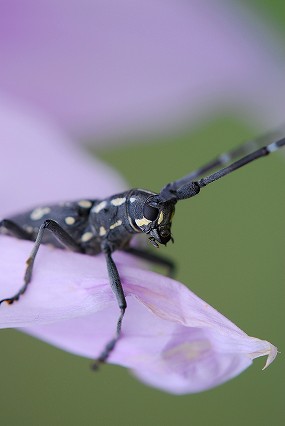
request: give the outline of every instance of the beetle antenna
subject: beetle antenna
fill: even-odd
[[[226,167],[219,170],[205,177],[195,181],[191,181],[191,174],[168,184],[161,190],[157,197],[157,201],[160,203],[170,202],[175,204],[178,201],[190,198],[196,195],[200,192],[200,189],[212,183],[255,160],[266,156],[285,146],[285,137],[277,141],[263,147],[243,157],[242,158]]]

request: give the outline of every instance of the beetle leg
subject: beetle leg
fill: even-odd
[[[116,265],[111,255],[111,251],[107,245],[103,244],[102,246],[102,250],[105,255],[110,283],[113,292],[116,297],[120,311],[120,315],[117,321],[116,334],[114,338],[107,343],[104,349],[96,360],[92,365],[92,369],[97,370],[100,363],[105,363],[111,353],[115,347],[121,335],[121,328],[122,322],[127,306],[127,305],[120,278]]]
[[[8,219],[4,219],[0,221],[0,229],[2,228],[8,231],[10,235],[11,235],[19,239],[29,240],[33,240],[33,235],[17,224],[15,222]]]
[[[52,220],[45,220],[43,224],[40,227],[35,241],[34,246],[29,257],[26,262],[27,265],[24,277],[24,285],[20,289],[14,296],[0,300],[0,305],[4,302],[11,304],[16,301],[18,301],[21,295],[25,293],[30,282],[32,277],[33,265],[45,231],[46,229],[50,230],[59,241],[65,246],[73,251],[78,252],[83,252],[83,249],[58,223]],[[2,225],[17,237],[27,239],[26,231],[21,228],[13,222],[5,220],[0,223],[0,227]],[[28,234],[29,236],[28,240],[32,237]]]

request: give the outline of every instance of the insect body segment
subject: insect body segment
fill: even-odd
[[[99,355],[93,368],[106,361],[120,339],[122,322],[127,305],[118,269],[112,257],[112,253],[117,250],[122,250],[132,255],[167,268],[169,275],[173,275],[174,265],[171,261],[155,254],[129,245],[133,236],[139,233],[145,233],[153,245],[158,248],[160,244],[166,245],[169,241],[173,241],[171,233],[172,220],[177,202],[198,195],[201,189],[249,163],[259,158],[266,156],[279,149],[285,145],[285,137],[251,152],[250,150],[257,145],[257,141],[247,143],[241,147],[219,157],[180,179],[165,185],[158,194],[150,191],[139,189],[134,189],[120,193],[104,199],[81,200],[37,207],[30,211],[22,213],[0,221],[0,232],[22,239],[34,241],[34,245],[27,262],[27,266],[24,278],[24,283],[18,292],[11,297],[0,300],[0,304],[4,302],[11,304],[19,299],[26,290],[31,280],[34,262],[41,244],[50,244],[58,248],[67,248],[73,251],[90,255],[97,255],[101,252],[105,257],[110,284],[117,301],[120,310],[120,314],[117,321],[116,333]],[[209,172],[234,160],[238,160],[231,164],[205,177],[201,177],[205,172]],[[241,154],[248,154],[241,158],[237,159]]]

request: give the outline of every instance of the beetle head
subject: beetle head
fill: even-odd
[[[130,198],[130,204],[131,214],[129,215],[132,219],[134,227],[138,230],[148,235],[151,243],[156,247],[160,244],[166,245],[170,240],[174,241],[171,234],[171,226],[176,204],[172,202],[166,202],[160,201],[157,194],[141,190],[137,190],[135,195],[134,192]]]

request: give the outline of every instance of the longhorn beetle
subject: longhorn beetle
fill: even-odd
[[[48,243],[56,247],[69,249],[76,252],[92,255],[103,253],[106,261],[110,284],[117,301],[120,311],[116,327],[116,333],[99,355],[93,365],[94,369],[106,361],[113,350],[121,334],[121,325],[127,306],[118,270],[111,254],[117,250],[122,250],[138,257],[168,268],[170,276],[174,273],[174,265],[171,261],[141,249],[128,246],[131,240],[136,233],[145,233],[154,247],[158,248],[160,244],[166,245],[172,239],[171,230],[171,225],[176,203],[181,200],[187,199],[198,195],[201,189],[253,161],[272,153],[285,145],[285,137],[260,148],[256,149],[260,144],[258,140],[249,142],[217,158],[182,178],[167,184],[157,193],[140,189],[132,189],[112,196],[105,199],[80,200],[51,205],[37,207],[31,210],[0,221],[0,232],[22,239],[34,241],[34,245],[27,262],[24,278],[24,283],[17,293],[10,297],[0,300],[0,306],[4,301],[11,305],[25,293],[31,280],[34,262],[40,245]],[[235,162],[205,177],[200,177],[209,172],[231,162]]]

